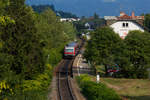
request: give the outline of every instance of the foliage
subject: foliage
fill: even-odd
[[[9,93],[11,95],[13,95],[14,94],[12,88],[11,89],[8,83],[5,82],[7,81],[1,81],[0,84],[0,95],[3,97],[0,97],[0,99],[5,98],[5,96]]]
[[[2,2],[4,1],[0,1],[0,5],[2,4],[5,6],[0,6],[2,12],[0,12],[0,83],[2,83],[0,90],[1,91],[0,95],[0,99],[21,100],[25,99],[32,100],[35,95],[38,99],[35,100],[46,100],[47,90],[49,84],[52,78],[52,72],[53,68],[50,65],[54,66],[61,60],[64,46],[67,42],[75,38],[75,30],[70,22],[69,24],[61,23],[59,19],[53,11],[49,9],[39,14],[34,12],[31,7],[29,7],[24,4],[24,0],[15,0],[7,2]],[[5,89],[5,85],[10,87]]]
[[[59,16],[63,18],[78,18],[76,15],[69,12],[65,12],[60,10],[59,11],[55,10],[55,9],[54,5],[32,5],[33,10],[38,13],[41,13],[48,9],[50,9],[54,12],[55,12],[57,16]]]
[[[104,26],[105,22],[106,21],[102,18],[98,18],[100,17],[95,13],[94,14],[91,18],[86,18],[84,17],[80,19],[82,20],[75,22],[74,21],[74,25],[75,25],[77,30],[80,32],[82,32],[84,30],[89,28],[89,27],[85,27],[85,24],[88,23],[90,24],[90,27],[92,29],[94,29]]]
[[[18,94],[16,94],[16,95],[4,98],[3,100],[47,100],[47,92],[49,91],[44,91],[34,90],[30,90],[32,91],[27,91],[22,94],[18,92]]]
[[[7,16],[0,16],[0,23],[1,27],[6,27],[6,25],[13,24],[15,24],[15,21],[9,17]]]
[[[64,22],[63,24],[64,28],[64,34],[67,34],[66,38],[72,40],[74,40],[77,33],[77,32],[75,28],[72,23],[68,22]]]
[[[52,78],[52,66],[48,64],[47,63],[46,68],[43,74],[38,75],[34,80],[24,80],[23,84],[22,88],[23,86],[23,91],[27,91],[40,90],[41,91],[42,90],[46,90],[47,89]]]
[[[15,20],[16,24],[14,25],[5,27],[4,30],[3,34],[1,35],[2,39],[5,43],[5,46],[4,46],[2,51],[11,55],[13,55],[14,59],[14,61],[11,67],[12,70],[17,74],[21,74],[25,73],[27,74],[23,77],[27,78],[30,78],[39,72],[41,72],[44,70],[42,58],[42,52],[40,48],[41,47],[40,44],[37,33],[36,35],[36,30],[33,17],[34,18],[32,9],[23,5],[22,1],[17,2],[18,7],[21,7],[19,8],[14,7],[17,5],[14,5],[15,1],[12,1],[10,5],[7,9],[8,9],[8,15],[12,17]],[[21,12],[19,13],[12,13],[12,10],[16,10],[16,12]],[[10,30],[7,30],[8,29]],[[5,31],[6,30],[8,31]]]
[[[99,19],[99,15],[96,13],[94,13],[94,19]]]
[[[90,80],[90,78],[86,75],[84,75],[80,77],[78,75],[77,80],[80,86],[81,90],[83,94],[87,99],[88,100],[121,100],[119,96],[116,94],[114,90],[110,89],[105,85],[101,83],[96,83]]]
[[[5,12],[6,11],[2,8],[6,8],[5,7],[10,5],[10,0],[1,0],[0,3],[0,15],[4,14]]]
[[[52,64],[54,66],[61,60],[63,56],[63,51],[62,53],[64,46],[63,44],[63,47],[57,48],[58,49],[54,48],[50,50],[51,54],[50,52],[49,63]]]
[[[52,9],[50,10],[55,11],[55,9],[54,5],[32,5],[33,10],[38,13],[41,13],[48,9]]]
[[[61,17],[64,18],[78,18],[76,15],[69,12],[65,12],[60,10],[55,12],[57,13],[56,14]]]
[[[146,79],[134,79],[118,78],[101,78],[101,82],[106,84],[111,88],[112,88],[121,96],[127,98],[125,99],[134,100],[149,100],[150,98],[150,92],[149,94],[150,86],[150,80]],[[144,95],[146,96],[143,96]]]
[[[87,74],[84,74],[79,77],[76,77],[77,83],[80,85],[78,86],[82,86],[82,82],[83,83],[87,81],[90,81],[91,80],[91,76],[90,78]]]
[[[150,34],[146,32],[142,33],[144,32],[137,31],[133,31],[129,33],[129,35],[125,38],[124,42],[125,42],[128,53],[127,52],[125,56],[128,56],[129,60],[130,60],[131,64],[130,66],[126,66],[126,68],[122,68],[125,70],[123,71],[127,71],[126,75],[131,76],[135,78],[146,78],[148,76],[147,73],[147,68],[149,67],[150,63],[149,64],[150,60],[150,48],[149,44],[150,42],[149,37],[150,39]],[[129,74],[131,75],[128,75]]]
[[[150,14],[145,14],[144,18],[145,16],[144,25],[145,26],[150,30]]]
[[[75,29],[71,23],[65,23],[67,22],[61,23],[59,20],[59,19],[52,10],[48,9],[47,10],[43,12],[39,15],[37,15],[36,25],[37,29],[37,34],[39,34],[40,38],[40,42],[43,47],[44,55],[45,60],[49,62],[48,63],[52,64],[52,66],[56,65],[60,60],[62,57],[64,46],[67,42],[73,40],[75,37]]]
[[[120,67],[121,71],[115,74],[116,77],[137,78],[147,78],[148,76],[147,70],[150,66],[149,60],[150,58],[150,45],[149,47],[150,42],[149,37],[150,39],[150,35],[148,32],[134,31],[129,32],[128,36],[123,40],[121,40],[119,36],[114,33],[112,29],[106,27],[95,30],[96,31],[92,33],[91,39],[86,47],[87,48],[84,54],[84,55],[86,58],[86,59],[91,61],[93,65],[104,65],[105,67],[106,73],[107,75],[108,66],[113,66],[116,64]]]
[[[63,44],[65,41],[63,31],[64,31],[63,28],[63,24],[61,23],[60,22],[58,18],[52,10],[49,9],[39,15],[37,16],[36,25],[37,29],[37,33],[39,34],[41,38],[40,39],[41,44],[45,47],[50,49],[51,48],[55,48],[60,46],[62,42]]]
[[[103,27],[103,28],[98,29],[94,32],[91,35],[91,39],[88,43],[87,47],[85,48],[87,48],[84,54],[84,55],[86,58],[86,59],[91,61],[93,63],[91,64],[98,65],[105,65],[106,68],[106,70],[108,65],[114,65],[115,63],[115,55],[117,51],[117,49],[120,45],[121,41],[120,37],[116,34],[114,33],[112,29],[107,27]],[[106,71],[107,73],[107,70]]]

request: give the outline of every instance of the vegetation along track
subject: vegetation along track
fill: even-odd
[[[70,80],[70,76],[69,76],[71,73],[71,68],[73,61],[73,59],[63,59],[63,60],[59,66],[57,74],[58,82],[57,80],[58,88],[58,94],[59,100],[76,100],[76,99],[72,91],[72,89],[71,84],[69,78]]]

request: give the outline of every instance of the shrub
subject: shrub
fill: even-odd
[[[5,100],[47,100],[47,91],[46,91],[32,90],[31,91],[27,91],[23,93],[24,94],[19,93],[14,96],[10,97],[6,97]]]
[[[80,77],[77,77],[77,81],[78,81],[80,87],[83,94],[87,99],[88,100],[121,100],[119,96],[115,93],[115,91],[109,88],[105,85],[101,83],[98,83],[91,81],[89,76],[85,75],[84,75]]]
[[[82,88],[82,92],[85,96],[85,98],[86,96],[88,100],[121,100],[119,96],[115,93],[115,91],[111,89],[106,87],[107,86],[101,83],[100,84],[90,81],[88,81],[83,83],[85,84],[81,86],[83,87],[80,88]]]
[[[41,91],[47,89],[51,81],[52,77],[52,68],[49,63],[48,65],[47,63],[46,68],[43,74],[38,75],[38,77],[37,77],[33,80],[24,80],[23,85],[23,90],[25,91],[36,90],[40,90]]]

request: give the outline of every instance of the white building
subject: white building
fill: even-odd
[[[76,21],[80,21],[80,19],[78,18],[74,19],[76,18],[60,18],[60,21],[63,22],[68,22],[66,21],[71,22]]]
[[[139,30],[143,32],[144,32],[143,22],[144,20],[144,16],[135,16],[134,12],[132,12],[131,16],[126,15],[124,12],[120,12],[120,16],[105,16],[104,18],[106,21],[106,25],[111,26],[109,27],[113,28],[114,32],[118,34],[119,34],[119,36],[123,39],[126,37],[130,30],[131,31],[135,30]]]
[[[117,17],[115,16],[104,16],[104,19],[107,20],[117,20]]]
[[[115,33],[119,34],[119,36],[123,39],[126,37],[130,30],[131,31],[135,30],[139,30],[143,32],[144,32],[144,28],[140,25],[139,24],[134,22],[135,21],[125,20],[121,20],[123,21],[118,21],[114,23],[111,25],[109,26],[112,27]]]
[[[85,27],[90,27],[90,24],[89,23],[85,23]]]

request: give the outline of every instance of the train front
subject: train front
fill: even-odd
[[[75,48],[73,47],[66,46],[64,50],[64,58],[73,58],[75,55]]]

